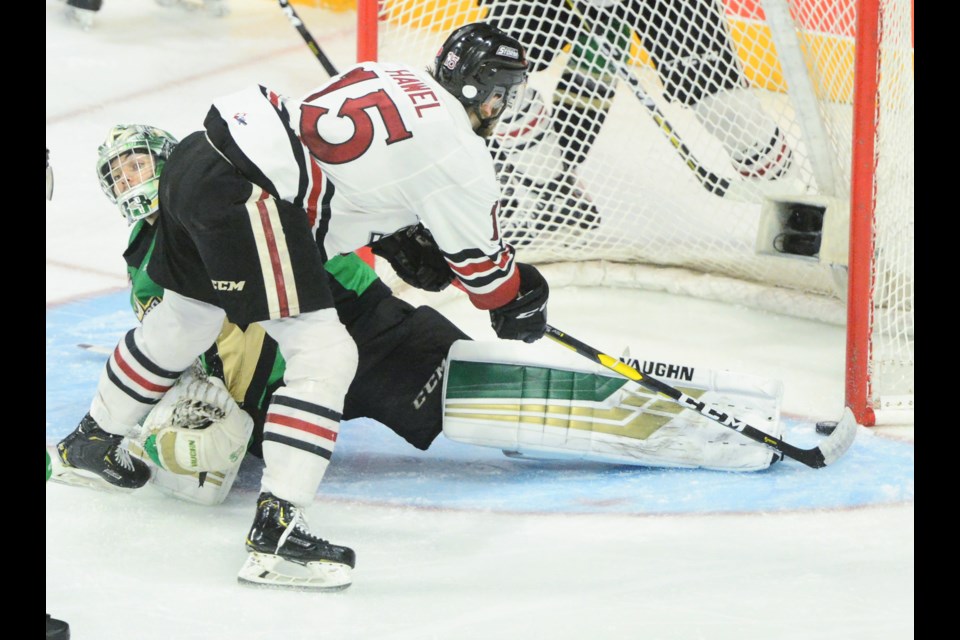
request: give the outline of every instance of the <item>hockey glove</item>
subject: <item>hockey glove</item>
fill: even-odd
[[[502,339],[521,340],[529,344],[543,337],[546,329],[547,315],[547,302],[549,295],[548,283],[533,265],[516,263],[520,276],[520,286],[517,298],[501,307],[490,311],[491,324],[498,337]]]
[[[214,376],[200,375],[192,369],[184,373],[175,386],[170,389],[146,417],[143,423],[146,439],[142,448],[162,468],[176,474],[190,474],[198,472],[227,471],[240,464],[254,428],[252,418],[236,404],[222,380]]]
[[[422,224],[404,228],[371,244],[371,248],[374,254],[387,260],[401,279],[409,285],[426,291],[439,292],[448,286],[453,279],[454,275],[441,251],[430,233]]]

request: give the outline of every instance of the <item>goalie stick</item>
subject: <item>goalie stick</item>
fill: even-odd
[[[774,437],[720,410],[710,407],[673,387],[641,373],[637,369],[582,342],[547,324],[545,334],[556,342],[634,382],[670,398],[680,405],[693,410],[725,427],[735,430],[750,439],[765,445],[812,468],[821,468],[833,463],[849,449],[856,435],[857,423],[850,409],[845,407],[842,417],[830,436],[825,439],[816,448],[802,449]]]
[[[706,190],[714,195],[736,201],[750,201],[745,195],[738,192],[731,181],[705,168],[696,158],[680,137],[652,97],[644,90],[640,81],[629,68],[627,64],[619,60],[619,55],[612,45],[602,36],[598,36],[591,33],[590,38],[613,71],[629,85],[634,95],[647,110],[649,114],[688,168],[693,172],[700,183]],[[567,0],[567,4],[580,18],[584,26],[589,24],[583,14],[575,7],[573,2]]]
[[[331,78],[335,76],[339,73],[335,67],[327,57],[308,30],[305,25],[296,12],[289,4],[289,0],[278,0],[280,7],[291,23],[297,30],[307,45]]]

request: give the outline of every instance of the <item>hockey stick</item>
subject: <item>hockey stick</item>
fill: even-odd
[[[289,0],[278,0],[279,6],[287,16],[291,23],[297,30],[305,42],[331,78],[339,74],[336,68],[322,50],[294,9],[289,4]],[[357,253],[362,259],[372,266],[374,262],[373,254],[367,246],[358,250]]]
[[[725,427],[735,430],[750,439],[763,444],[790,458],[813,468],[821,468],[833,463],[845,453],[853,443],[858,425],[850,409],[845,408],[841,419],[832,433],[816,447],[809,449],[802,449],[782,441],[720,410],[710,407],[673,387],[641,373],[633,367],[594,348],[547,324],[546,335],[560,344],[593,361],[651,390],[673,399],[676,403],[693,410]]]
[[[687,147],[656,103],[643,89],[639,80],[627,67],[624,62],[612,62],[617,74],[629,84],[635,96],[648,111],[654,121],[667,138],[687,167],[693,172],[700,183],[707,191],[719,197],[725,197],[736,200],[743,200],[730,191],[731,181],[707,169],[696,159],[691,150]]]
[[[286,15],[291,23],[297,30],[312,52],[324,68],[330,77],[336,76],[339,73],[317,43],[293,8],[289,4],[289,0],[278,0],[280,7]]]
[[[113,353],[113,349],[104,346],[85,343],[80,343],[75,346],[88,352],[93,353],[109,355]]]
[[[647,110],[658,127],[662,131],[685,164],[695,175],[702,186],[709,192],[717,196],[739,201],[748,201],[741,195],[730,192],[732,184],[730,180],[716,174],[703,166],[696,158],[680,137],[656,103],[644,90],[638,78],[634,75],[625,62],[620,61],[618,53],[612,44],[602,36],[590,34],[590,40],[597,48],[612,70],[629,85],[634,95]],[[587,19],[574,5],[571,0],[567,0],[567,4],[579,17],[584,25],[588,25]]]

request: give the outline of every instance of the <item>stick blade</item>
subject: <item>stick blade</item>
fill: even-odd
[[[75,346],[88,352],[100,354],[108,355],[112,354],[113,349],[104,346],[85,343],[80,343]]]
[[[850,408],[845,406],[841,419],[832,434],[821,443],[818,448],[823,456],[823,465],[826,466],[831,464],[841,457],[851,446],[854,441],[859,426]]]

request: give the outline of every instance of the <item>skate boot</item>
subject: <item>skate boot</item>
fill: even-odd
[[[543,231],[548,233],[543,240],[560,239],[563,245],[573,244],[577,236],[600,225],[600,214],[576,177],[577,166],[565,159],[570,150],[563,145],[555,129],[551,111],[538,91],[528,86],[520,103],[504,115],[490,140],[495,170],[501,186],[500,219],[504,239],[515,247],[530,245]]]
[[[83,418],[77,428],[57,445],[57,449],[61,468],[55,472],[51,479],[62,483],[117,490],[130,490],[142,487],[150,478],[150,470],[146,463],[130,456],[129,452],[121,447],[124,437],[103,431],[88,412]]]
[[[67,6],[65,12],[67,21],[78,26],[85,31],[90,29],[94,23],[94,18],[96,14],[102,7],[102,0],[66,0]]]
[[[69,624],[62,620],[52,618],[50,614],[46,614],[46,640],[70,640],[70,631]]]
[[[289,502],[278,498],[268,492],[262,492],[258,499],[256,517],[245,541],[249,556],[238,574],[238,581],[242,583],[307,590],[339,590],[347,588],[352,582],[351,571],[355,564],[355,552],[348,548],[332,544],[311,534],[301,510]]]
[[[230,9],[227,0],[203,0],[203,6],[205,11],[210,15],[217,17],[223,17],[229,15]]]
[[[165,7],[175,8],[190,11],[197,11],[202,10],[209,15],[216,17],[223,17],[230,14],[230,10],[228,0],[155,0],[158,5]]]
[[[569,172],[559,174],[544,183],[540,183],[528,177],[511,165],[506,164],[500,173],[502,188],[501,217],[504,239],[515,247],[530,245],[539,234],[544,233],[562,235],[570,240],[599,226],[601,217],[592,201],[580,186],[574,174]]]

